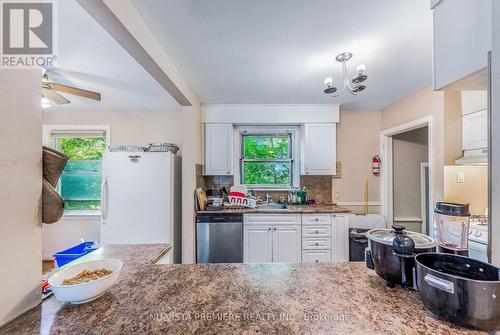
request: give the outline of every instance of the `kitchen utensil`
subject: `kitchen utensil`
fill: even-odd
[[[490,264],[459,255],[440,253],[423,253],[415,256],[417,284],[420,297],[426,309],[438,318],[462,326],[491,332],[500,330],[500,281],[499,274],[500,269]]]
[[[394,287],[397,283],[406,286],[412,286],[412,283],[403,283],[402,278],[402,264],[401,259],[397,254],[393,245],[395,237],[400,235],[404,235],[411,238],[415,242],[414,252],[417,253],[431,252],[435,250],[437,242],[430,237],[416,232],[404,231],[405,226],[393,226],[393,229],[372,229],[365,233],[368,240],[368,247],[366,253],[366,262],[368,267],[372,269],[382,278],[386,280],[389,287]],[[404,269],[411,269],[414,264],[413,257],[408,257],[404,263]],[[405,274],[407,278],[412,278],[411,272]]]
[[[114,146],[109,146],[108,148],[110,152],[145,152],[149,150],[145,147],[129,145],[116,145]]]
[[[123,264],[120,260],[114,259],[103,259],[79,263],[65,267],[51,275],[48,280],[54,294],[60,301],[75,304],[79,304],[91,301],[99,297],[104,294],[106,290],[113,286],[117,280]],[[113,272],[108,275],[95,280],[79,284],[71,285],[62,285],[63,281],[73,277],[85,270],[94,271],[98,269],[106,269]]]
[[[178,145],[177,145],[173,143],[150,143],[148,147],[148,150],[152,152],[169,152],[169,151],[175,154],[177,153],[179,149]]]

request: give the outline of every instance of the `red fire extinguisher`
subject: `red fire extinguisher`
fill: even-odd
[[[372,160],[372,171],[373,175],[377,176],[380,175],[380,171],[381,161],[380,156],[376,155],[378,156],[374,156]]]

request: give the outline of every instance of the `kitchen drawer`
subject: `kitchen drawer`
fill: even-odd
[[[302,251],[302,262],[305,263],[314,263],[327,262],[331,262],[331,251],[329,250],[304,250],[306,251]]]
[[[303,250],[320,249],[331,249],[331,238],[303,238],[302,241],[302,248]]]
[[[302,224],[306,225],[309,224],[331,224],[331,214],[303,214],[302,217]]]
[[[302,237],[330,237],[331,235],[331,225],[321,225],[317,224],[319,225],[303,225],[302,228]]]
[[[273,225],[277,224],[278,225],[282,224],[291,225],[301,225],[301,218],[300,214],[244,214],[244,224],[247,225],[260,224],[258,225],[264,224],[269,225],[269,224]]]

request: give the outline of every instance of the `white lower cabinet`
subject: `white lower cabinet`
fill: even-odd
[[[244,263],[272,262],[272,238],[271,227],[265,226],[244,226]]]
[[[244,263],[271,262],[303,262],[307,263],[316,262],[345,262],[349,260],[348,236],[349,218],[348,214],[259,214],[246,214],[244,220]]]
[[[349,214],[332,214],[332,261],[337,262],[349,262],[349,237],[348,233],[349,225]]]
[[[273,228],[273,247],[272,262],[301,262],[301,240],[300,236],[301,228],[300,226],[277,226]]]
[[[327,262],[331,262],[331,250],[306,250],[302,251],[302,262],[305,263],[312,263]]]
[[[247,214],[244,220],[244,263],[269,262],[301,262],[301,236],[300,215],[273,215]]]

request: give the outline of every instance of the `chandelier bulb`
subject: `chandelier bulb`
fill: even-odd
[[[361,64],[357,66],[356,70],[358,74],[362,75],[364,74],[366,70],[366,66],[363,64]]]

